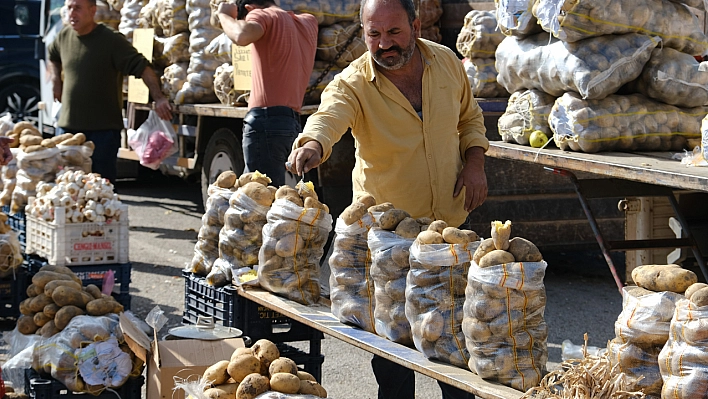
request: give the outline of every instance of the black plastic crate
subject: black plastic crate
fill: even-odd
[[[14,276],[9,276],[4,278],[0,278],[0,317],[5,318],[11,318],[16,319],[20,316],[19,307],[20,302],[27,298],[26,290],[29,284],[29,276],[26,267],[18,267],[15,272]]]
[[[101,289],[103,285],[103,277],[109,270],[113,270],[114,276],[115,286],[113,290],[114,294],[125,294],[129,293],[129,288],[132,264],[130,263],[116,264],[87,265],[81,266],[68,266],[82,281],[82,285],[94,284]],[[33,255],[28,255],[29,271],[32,276],[37,273],[42,266],[48,264],[46,259]]]
[[[234,286],[228,286],[216,288],[207,284],[204,277],[197,276],[189,272],[182,272],[185,279],[185,306],[183,316],[183,324],[195,324],[199,316],[212,316],[216,322],[228,327],[234,327],[240,329],[244,335],[250,337],[254,342],[259,339],[267,339],[273,342],[283,342],[320,340],[324,337],[321,332],[289,318],[281,314],[238,295]]]
[[[309,354],[303,351],[285,344],[283,343],[276,343],[280,353],[280,357],[285,357],[292,360],[305,371],[311,374],[318,382],[322,383],[322,365],[324,361],[324,355],[320,354]]]
[[[112,388],[115,392],[105,390],[100,394],[95,396],[87,393],[69,391],[64,384],[50,377],[44,377],[31,368],[25,371],[25,389],[28,396],[33,399],[74,399],[78,398],[85,399],[114,399],[118,398],[125,399],[141,399],[141,390],[144,383],[145,379],[142,375],[137,377],[129,378],[124,385],[118,388]]]
[[[8,215],[8,220],[7,224],[11,227],[13,231],[17,233],[22,253],[25,254],[26,242],[26,215],[24,212],[10,213],[10,205],[5,205],[0,208],[0,211]]]

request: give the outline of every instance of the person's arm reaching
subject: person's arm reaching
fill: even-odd
[[[171,120],[172,118],[171,107],[167,99],[162,92],[156,75],[150,66],[146,66],[141,75],[141,78],[148,88],[152,97],[155,101],[155,110],[159,117],[164,120]]]
[[[234,4],[224,3],[220,3],[217,12],[223,30],[232,42],[240,46],[246,46],[260,39],[265,33],[264,29],[259,23],[238,19],[238,7]],[[253,5],[246,5],[245,8],[249,11],[253,10]]]

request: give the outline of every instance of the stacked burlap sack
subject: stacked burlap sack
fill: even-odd
[[[466,58],[464,63],[474,96],[480,98],[505,97],[509,95],[508,91],[497,82],[497,71],[495,63],[495,54],[498,46],[504,38],[497,25],[497,21],[494,13],[488,11],[472,10],[465,17],[463,26],[457,38],[456,46],[461,55]]]
[[[684,295],[686,299],[679,300],[676,304],[676,309],[671,320],[669,338],[659,354],[659,367],[664,384],[662,388],[662,397],[681,399],[699,398],[708,392],[708,329],[708,285],[704,283],[696,283],[687,288]]]
[[[295,188],[284,186],[279,187],[273,196],[275,200],[267,214],[267,222],[262,230],[263,241],[259,254],[258,282],[264,289],[305,305],[316,304],[320,298],[320,287],[319,282],[320,266],[319,262],[324,252],[324,247],[332,227],[332,219],[327,206],[318,200],[313,184],[300,182]]]
[[[608,343],[608,354],[613,365],[619,365],[619,370],[636,379],[632,391],[640,390],[646,394],[657,397],[661,396],[663,381],[660,373],[658,357],[669,337],[670,325],[678,301],[685,298],[681,293],[697,281],[697,276],[691,271],[683,269],[676,265],[646,265],[633,269],[632,278],[637,286],[623,287],[623,309],[615,323],[615,338]]]
[[[492,224],[491,238],[483,240],[474,253],[468,276],[462,328],[470,356],[469,368],[483,378],[494,380],[523,392],[537,385],[545,373],[546,363],[548,357],[547,342],[548,329],[544,318],[546,295],[543,280],[547,266],[535,245],[529,241],[519,237],[509,240],[511,232],[511,222],[502,223],[495,220]]]
[[[500,1],[496,1],[496,16],[501,32],[507,36],[512,36],[524,37],[542,32],[542,28],[538,23],[536,18],[533,14],[532,9],[537,0],[508,1]]]
[[[428,226],[427,230],[420,232],[410,249],[410,269],[407,276],[405,293],[406,297],[405,314],[411,326],[413,339],[416,348],[428,358],[440,360],[459,367],[467,368],[470,359],[462,329],[464,315],[463,311],[468,272],[473,253],[479,245],[477,234],[473,232],[450,227],[443,221],[434,221]]]
[[[510,96],[505,113],[500,117],[497,124],[499,133],[503,141],[525,145],[530,145],[529,140],[532,133],[538,130],[550,138],[552,133],[548,123],[548,118],[556,100],[554,96],[539,90],[531,89],[533,90],[516,91]]]
[[[708,112],[708,107],[680,108],[652,100],[638,94],[626,95],[612,95],[600,100],[583,100],[577,93],[566,93],[556,101],[549,117],[549,124],[554,133],[554,141],[559,148],[590,153],[602,151],[679,151],[685,147],[687,139],[700,137],[702,120]]]
[[[245,267],[252,267],[258,264],[258,256],[262,242],[262,229],[266,222],[266,216],[271,206],[276,188],[268,185],[272,182],[267,176],[256,171],[243,174],[239,177],[231,171],[225,171],[218,178],[222,186],[229,186],[237,190],[229,197],[229,207],[224,214],[224,223],[219,235],[218,247],[219,251],[219,259],[215,261],[211,271],[207,276],[206,280],[209,285],[220,287],[232,283],[232,271]]]
[[[359,198],[344,210],[337,219],[335,227],[336,236],[333,245],[333,250],[328,262],[331,272],[329,280],[330,288],[331,312],[343,323],[354,325],[368,332],[375,332],[375,323],[374,314],[375,308],[374,285],[370,272],[372,260],[367,241],[368,232],[375,223],[374,216],[367,210],[375,204],[375,199],[369,195],[365,195]]]

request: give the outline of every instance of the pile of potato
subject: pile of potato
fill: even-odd
[[[529,145],[529,138],[534,131],[539,131],[543,133],[548,137],[552,137],[552,133],[548,123],[548,117],[555,102],[556,98],[542,91],[531,89],[533,90],[518,91],[513,93],[510,98],[505,113],[498,119],[498,131],[501,136],[503,141],[525,145]]]
[[[496,15],[500,30],[504,35],[509,36],[525,37],[531,35],[542,32],[542,28],[537,22],[537,20],[531,11],[536,0],[525,0],[516,2],[496,2]]]
[[[694,14],[683,5],[663,0],[556,0],[552,1],[537,1],[532,10],[544,30],[551,32],[560,39],[567,42],[575,42],[586,38],[596,36],[629,33],[649,33],[659,36],[663,41],[663,45],[690,54],[704,54],[708,48],[708,40]]]
[[[708,353],[708,285],[704,283],[695,283],[688,287],[684,294],[686,298],[678,301],[670,326],[669,338],[660,353],[658,358],[661,375],[664,382],[662,389],[662,397],[670,397],[680,399],[687,399],[700,397],[708,391],[708,362],[706,362],[706,353]]]
[[[277,346],[270,341],[261,338],[251,348],[240,348],[236,349],[229,360],[219,361],[205,371],[202,377],[202,383],[206,384],[203,398],[214,399],[252,399],[270,390],[289,394],[305,394],[323,398],[327,398],[327,392],[316,380],[312,375],[304,371],[298,370],[296,363],[289,358],[281,357]]]
[[[331,311],[341,322],[354,325],[366,331],[374,333],[375,329],[374,313],[375,309],[374,284],[370,274],[371,258],[367,241],[368,232],[374,223],[373,215],[367,210],[376,204],[375,198],[367,194],[360,197],[345,209],[338,218],[335,227],[336,236],[333,245],[333,252],[329,259],[329,265],[331,272],[329,281],[330,289]]]
[[[708,105],[708,63],[700,63],[691,55],[680,52],[670,48],[658,48],[653,50],[652,55],[639,78],[630,85],[631,90],[662,102],[680,107],[696,107]]]
[[[170,65],[189,61],[190,56],[189,49],[189,32],[183,32],[173,36],[165,37],[156,36],[154,40],[153,51],[153,64],[158,68],[163,69]]]
[[[324,247],[332,227],[332,218],[326,205],[320,202],[311,182],[305,183],[301,181],[295,188],[285,185],[278,188],[274,195],[275,200],[267,216],[267,223],[263,228],[263,241],[259,255],[258,281],[261,286],[269,291],[306,305],[318,303],[320,296],[319,280],[320,268],[319,262],[324,253]]]
[[[507,37],[499,46],[496,53],[496,67],[499,72],[498,80],[510,93],[526,89],[538,89],[555,96],[560,96],[569,91],[577,92],[585,99],[601,99],[616,92],[622,85],[637,78],[651,55],[653,49],[662,42],[658,38],[635,33],[622,35],[611,35],[592,38],[574,43],[568,43],[552,39],[547,32],[525,38]]]
[[[106,387],[114,388],[122,386],[129,377],[137,377],[142,374],[144,362],[136,356],[126,343],[118,322],[119,318],[114,313],[98,317],[83,315],[74,317],[63,330],[52,337],[40,341],[34,349],[32,357],[32,368],[41,373],[47,374],[65,385],[71,392],[86,392],[98,396]],[[83,378],[78,368],[81,350],[91,343],[115,341],[122,353],[110,359],[102,358],[100,362],[107,362],[96,366],[114,366],[108,377],[111,384],[105,385],[89,385]]]
[[[83,315],[100,316],[112,313],[121,313],[124,307],[111,296],[103,294],[99,288],[91,284],[82,288],[82,281],[67,267],[63,266],[45,265],[32,278],[32,283],[27,288],[28,298],[19,304],[19,308],[21,315],[17,322],[18,331],[23,334],[38,334],[45,338],[53,336],[64,329],[75,316]]]
[[[625,95],[613,95],[601,100],[584,100],[574,93],[566,93],[556,101],[549,117],[549,121],[555,143],[561,149],[593,153],[603,151],[680,151],[685,147],[687,139],[700,137],[702,120],[708,112],[708,107],[701,107],[684,109],[654,101],[639,94]]]
[[[236,189],[233,181],[223,173],[217,179],[214,184],[210,185],[208,189],[209,198],[207,199],[205,207],[205,212],[201,219],[202,225],[199,231],[197,242],[194,249],[194,255],[188,270],[200,276],[207,276],[211,271],[213,264],[219,257],[219,250],[218,245],[220,232],[224,224],[224,216],[226,212],[230,207],[229,202],[231,196]]]
[[[181,33],[189,31],[188,16],[186,8],[186,0],[160,0],[161,5],[157,9],[156,21],[158,26],[160,26],[164,35],[169,37],[177,35]]]
[[[462,329],[470,356],[469,368],[483,378],[494,380],[519,390],[525,391],[537,385],[543,376],[548,356],[547,345],[548,330],[544,317],[546,295],[543,282],[546,266],[540,253],[533,243],[520,237],[509,239],[511,232],[511,222],[493,221],[490,238],[483,240],[473,255],[473,263],[470,267],[465,295]]]
[[[505,88],[497,82],[497,72],[494,58],[474,58],[465,60],[463,64],[465,68],[472,89],[472,93],[475,97],[482,98],[488,98],[505,97],[509,95]]]
[[[500,31],[497,25],[497,21],[494,13],[489,11],[473,10],[468,12],[464,19],[464,24],[457,38],[456,47],[460,54],[466,58],[494,58],[497,47],[505,37]]]
[[[10,276],[14,276],[17,269],[23,264],[23,256],[20,248],[20,244],[17,235],[7,223],[8,218],[7,214],[0,212],[0,278],[4,278]]]
[[[357,31],[360,26],[358,22],[352,22],[348,23],[344,22],[340,24],[335,24],[319,29],[318,36],[317,55],[317,59],[329,62],[334,61],[338,67],[344,68],[362,55],[368,50],[361,34],[361,30]],[[355,37],[348,47],[344,50],[339,59],[335,61],[335,57],[342,49],[348,40],[353,34]]]
[[[161,89],[165,96],[173,100],[186,81],[187,71],[189,64],[188,62],[179,63],[170,65],[165,68],[161,77]]]
[[[470,230],[460,230],[454,227],[448,227],[446,222],[437,219],[428,225],[427,230],[420,232],[410,249],[410,269],[407,278],[405,313],[411,327],[415,347],[430,359],[437,359],[461,367],[468,367],[469,354],[466,348],[464,335],[462,331],[463,311],[467,281],[467,275],[473,253],[479,244],[477,234]]]
[[[229,198],[229,207],[224,214],[224,223],[219,235],[219,259],[225,263],[225,268],[213,267],[206,279],[207,283],[213,286],[220,287],[231,283],[231,270],[258,264],[258,255],[262,242],[262,229],[266,222],[266,216],[274,199],[276,188],[268,185],[272,182],[266,175],[256,171],[243,174],[239,177],[232,171],[225,171],[217,179],[224,186],[239,187]]]
[[[26,212],[30,215],[39,219],[50,222],[55,221],[56,208],[64,208],[64,223],[103,223],[113,221],[117,221],[121,219],[123,205],[118,195],[114,193],[114,187],[112,183],[98,174],[92,173],[87,174],[82,171],[65,170],[59,173],[55,183],[39,183],[36,188],[36,197],[33,203],[26,207]]]

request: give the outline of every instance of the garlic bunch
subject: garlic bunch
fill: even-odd
[[[121,203],[118,195],[114,193],[114,185],[97,174],[80,171],[67,170],[59,173],[55,183],[40,182],[36,188],[37,196],[33,204],[26,207],[26,212],[35,217],[48,221],[53,221],[55,216],[55,208],[62,207],[65,211],[65,223],[81,223],[85,222],[102,223],[111,220],[120,220],[121,212]]]

